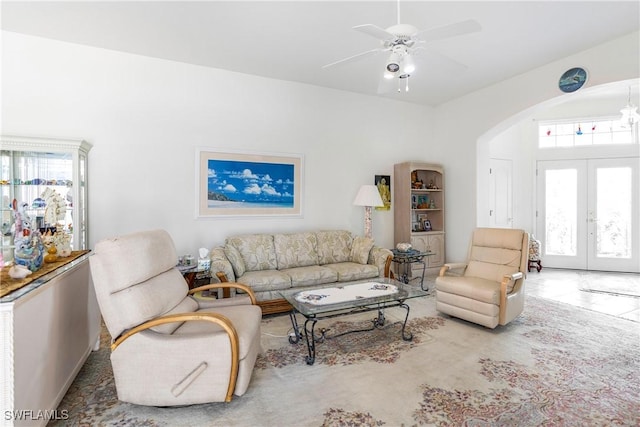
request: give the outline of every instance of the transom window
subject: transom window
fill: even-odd
[[[632,126],[623,122],[618,118],[602,118],[578,120],[541,122],[539,125],[539,148],[573,147],[601,145],[632,144],[637,143],[636,133],[633,128],[639,126],[635,124]]]

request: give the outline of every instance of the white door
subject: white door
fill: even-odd
[[[490,227],[507,228],[512,228],[513,224],[513,183],[512,160],[496,159],[490,159],[489,184]]]
[[[542,243],[543,266],[562,268],[614,271],[640,272],[640,196],[639,159],[594,159],[588,160],[542,161],[538,163],[538,182],[537,237]]]
[[[640,272],[640,211],[639,207],[640,192],[639,159],[597,159],[588,161],[588,183],[589,195],[587,209],[588,247],[587,254],[587,264],[589,269],[594,270]]]

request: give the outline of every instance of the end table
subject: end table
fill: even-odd
[[[396,263],[398,266],[398,272],[402,271],[401,276],[396,279],[408,285],[411,280],[420,278],[420,288],[423,290],[428,290],[423,288],[424,282],[424,276],[426,268],[425,257],[435,255],[435,253],[429,251],[423,252],[413,249],[406,251],[401,251],[397,249],[391,249],[393,256],[392,262]],[[410,278],[411,264],[422,264],[422,273],[420,277]]]

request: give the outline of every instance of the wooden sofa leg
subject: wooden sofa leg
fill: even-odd
[[[224,283],[229,282],[227,277],[225,273],[220,271],[216,273],[217,278],[219,279],[221,283]],[[226,298],[230,298],[231,296],[231,290],[228,288],[224,288],[223,291],[223,297]]]
[[[390,256],[386,259],[384,269],[384,273],[383,273],[385,278],[393,278],[393,274],[391,270],[391,265],[393,257],[391,256]]]

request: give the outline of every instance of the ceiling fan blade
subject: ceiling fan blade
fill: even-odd
[[[371,24],[363,24],[365,25],[354,26],[353,29],[374,37],[380,40],[385,41],[391,41],[396,40],[397,36],[375,25]]]
[[[334,62],[326,65],[322,66],[322,68],[328,68],[333,66],[340,65],[352,62],[371,56],[375,55],[386,50],[382,48],[377,48],[371,50],[354,55]]]
[[[417,67],[419,69],[427,69],[435,67],[446,73],[461,73],[468,70],[468,66],[434,50],[435,49],[426,49],[423,47],[419,47],[412,52],[416,55],[416,58],[421,58],[420,63]]]
[[[461,35],[480,31],[482,28],[477,21],[471,19],[456,23],[434,28],[421,31],[412,36],[423,42],[428,42]]]

